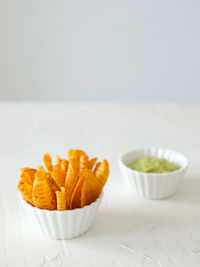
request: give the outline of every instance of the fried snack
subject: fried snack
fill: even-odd
[[[20,180],[20,182],[18,184],[18,188],[21,192],[24,199],[25,200],[29,203],[32,204],[32,184],[27,183],[22,180]]]
[[[62,159],[61,162],[61,170],[65,172],[67,172],[68,167],[69,163],[68,160]]]
[[[61,165],[61,161],[62,161],[60,157],[57,155],[56,156],[56,160],[57,164]]]
[[[21,179],[23,182],[28,184],[33,185],[34,178],[35,174],[37,171],[36,169],[27,168],[26,166],[26,168],[22,168],[21,171],[21,176],[20,174]]]
[[[71,197],[74,189],[78,181],[79,175],[80,164],[79,160],[74,159],[72,158],[69,162],[68,172],[67,173],[65,182],[66,198],[66,205],[67,209],[69,208]]]
[[[61,187],[61,191],[57,191],[56,193],[57,205],[57,210],[63,211],[61,210],[66,210],[66,195],[65,188],[63,187]]]
[[[47,174],[42,166],[39,166],[37,172],[35,174],[35,179],[39,181],[42,180],[46,179],[47,178],[46,174]]]
[[[45,172],[44,168],[41,165],[40,167],[39,165],[38,170],[35,174],[35,180],[41,181],[46,180],[47,182],[55,193],[57,191],[59,190],[59,187],[50,174]]]
[[[61,166],[61,170],[67,172],[68,167],[69,163],[68,160],[64,159],[61,159],[57,154],[56,156],[56,160],[57,164],[55,165],[60,165]]]
[[[81,172],[81,176],[85,177],[85,182],[83,187],[82,196],[82,201],[83,201],[85,205],[89,205],[97,199],[101,191],[100,190],[98,182],[98,178],[97,180],[94,174],[91,170],[87,169],[88,170],[84,170]]]
[[[69,207],[70,211],[72,209],[78,208],[82,208],[84,205],[83,201],[82,200],[82,192],[83,186],[85,182],[85,178],[86,179],[84,175],[81,175],[76,185],[71,198]]]
[[[68,160],[72,159],[74,150],[72,149],[71,149],[67,152],[67,156]]]
[[[82,175],[83,175],[86,177],[85,182],[83,189],[83,193],[82,191],[84,202],[85,200],[85,205],[89,205],[97,199],[101,193],[102,190],[107,180],[109,173],[109,166],[107,161],[105,159],[102,163],[98,163],[95,169],[95,170],[94,174],[91,170],[86,170],[82,171]]]
[[[52,174],[53,168],[52,161],[51,157],[49,153],[46,153],[43,158],[44,163],[45,163],[46,168],[50,174],[51,172]]]
[[[73,158],[79,160],[77,159],[81,159],[79,158],[83,155],[87,156],[85,152],[82,150],[74,150],[73,154]]]
[[[98,162],[95,167],[94,170],[94,174],[96,171],[99,167],[101,163],[102,162]]]
[[[82,155],[86,155],[87,156],[85,152],[82,150],[74,150],[70,149],[67,154],[68,159],[70,162],[71,159],[75,159],[79,160],[81,156]]]
[[[61,165],[57,164],[53,166],[53,171],[52,176],[57,185],[61,188],[61,187],[65,186],[66,171],[64,171],[61,169]]]
[[[91,158],[93,159],[89,160],[88,166],[90,170],[92,170],[98,158],[97,157],[95,158]]]
[[[34,206],[37,207],[41,209],[54,210],[56,209],[56,196],[47,180],[35,180],[33,184],[32,197],[32,201]]]
[[[73,209],[76,207],[83,207],[83,202],[81,205],[81,199],[84,199],[84,195],[82,198],[82,188],[86,178],[86,177],[87,176],[79,174],[84,170],[88,170],[89,166],[89,164],[88,157],[84,151],[80,150],[70,150],[68,153],[69,162],[70,162],[65,184],[65,188],[67,193],[67,208],[69,209]],[[67,187],[68,189],[70,191],[67,191]]]
[[[83,154],[83,155],[80,156],[80,171],[85,170],[83,169],[88,169],[89,167],[89,165],[88,156]]]
[[[37,170],[26,167],[26,168],[21,169],[21,179],[18,185],[18,189],[20,190],[25,201],[38,208],[52,210],[61,210],[81,208],[87,205],[89,205],[97,199],[101,193],[109,175],[109,166],[107,160],[97,163],[97,158],[89,159],[86,153],[82,150],[76,150],[70,149],[67,154],[68,160],[57,157],[57,163],[53,166],[51,157],[47,152],[43,158],[47,171],[40,165]]]
[[[97,165],[97,167],[95,169],[94,173],[97,179],[98,179],[99,185],[100,190],[102,190],[106,182],[109,175],[109,165],[107,161],[108,160],[103,160],[103,162]]]

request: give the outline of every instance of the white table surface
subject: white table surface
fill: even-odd
[[[39,266],[43,267],[76,266],[114,266],[162,267],[175,266],[186,267],[200,266],[200,132],[200,106],[186,105],[155,105],[111,104],[100,104],[16,103],[0,103],[0,258],[0,266],[18,267]],[[49,152],[54,156],[58,154],[64,157],[68,148],[81,148],[86,150],[90,156],[97,156],[108,159],[110,166],[110,177],[105,189],[105,196],[94,222],[93,226],[89,232],[82,236],[71,240],[59,241],[45,239],[38,233],[29,221],[20,205],[17,196],[17,183],[21,167],[29,166],[36,167],[40,164],[44,153]],[[190,167],[180,189],[176,195],[166,200],[154,201],[139,199],[132,194],[120,175],[117,160],[120,154],[130,149],[153,146],[175,149],[187,155],[190,162]]]

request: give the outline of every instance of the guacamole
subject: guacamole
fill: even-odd
[[[181,167],[170,162],[163,158],[148,157],[144,157],[136,160],[127,166],[131,168],[131,169],[143,172],[152,173],[165,173],[172,172],[181,168]]]

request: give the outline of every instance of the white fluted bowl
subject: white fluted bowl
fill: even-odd
[[[122,175],[126,181],[133,192],[138,196],[149,199],[163,199],[175,194],[179,186],[182,179],[183,178],[188,167],[188,161],[186,157],[182,154],[175,151],[159,148],[148,148],[146,149],[140,149],[128,152],[122,155],[119,160],[119,164],[121,171]],[[178,170],[167,173],[147,173],[134,170],[128,167],[129,164],[138,159],[144,157],[151,157],[164,158],[170,162],[171,162],[182,167]]]
[[[53,211],[41,209],[32,206],[25,201],[20,194],[20,200],[25,211],[28,216],[39,231],[45,236],[49,238],[56,239],[68,239],[76,237],[88,231],[92,224],[96,213],[103,197],[103,192],[98,199],[90,205],[80,208],[72,210],[58,211],[57,210]]]

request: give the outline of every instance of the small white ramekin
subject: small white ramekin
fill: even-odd
[[[186,157],[182,154],[175,151],[159,148],[149,148],[145,149],[141,149],[130,151],[122,155],[119,160],[119,164],[121,171],[122,175],[134,193],[138,196],[143,198],[152,199],[163,199],[175,194],[182,179],[183,178],[188,167],[188,161]],[[171,162],[182,167],[178,170],[167,173],[161,173],[159,174],[140,172],[132,169],[127,166],[135,160],[144,157],[151,157],[164,158],[170,162]]]
[[[83,234],[88,231],[92,224],[96,213],[103,197],[103,192],[100,196],[96,201],[89,205],[82,208],[72,210],[58,211],[57,210],[53,211],[45,210],[34,207],[29,204],[24,200],[20,193],[20,200],[25,211],[28,216],[39,231],[45,236],[49,238],[56,239],[68,239],[76,237]]]

